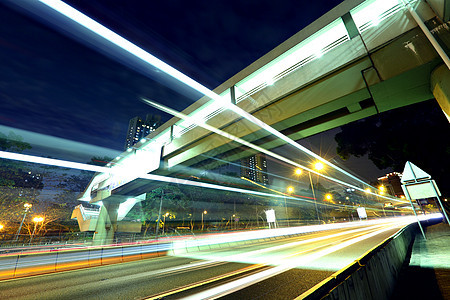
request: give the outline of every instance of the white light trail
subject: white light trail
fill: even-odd
[[[187,76],[181,72],[142,49],[114,32],[63,2],[59,0],[38,0],[42,3],[62,14],[103,38],[147,63],[155,67],[197,91],[212,99],[221,103],[224,107],[229,109],[240,115],[249,121],[265,130],[307,154],[321,161],[332,168],[367,186],[370,186],[365,182],[309,150],[262,121],[230,102],[224,102],[221,97],[206,87]],[[313,170],[301,165],[297,166],[312,173],[317,173]],[[395,199],[378,196],[396,201]]]
[[[334,230],[362,226],[372,226],[390,224],[396,225],[403,224],[408,224],[417,222],[417,219],[413,216],[404,216],[402,217],[397,217],[360,221],[337,223],[318,225],[313,225],[294,227],[280,228],[268,230],[255,230],[248,232],[225,233],[218,235],[213,235],[204,237],[200,236],[193,239],[177,241],[174,240],[173,249],[194,248],[201,246],[235,242],[259,239],[264,239],[273,237],[286,236],[308,233],[319,231]],[[442,214],[437,213],[418,216],[420,220],[439,219],[443,218]]]
[[[290,260],[285,263],[275,267],[249,276],[235,280],[193,295],[183,298],[186,299],[216,299],[232,293],[239,290],[292,269],[305,263],[309,263],[322,257],[367,239],[384,232],[392,229],[392,227],[381,229],[371,233],[366,234],[338,244],[299,258],[294,261]]]
[[[47,158],[40,157],[29,155],[0,151],[0,158],[48,165],[89,171],[110,174],[116,174],[120,175],[123,171],[119,169],[97,166],[86,164],[67,161]],[[257,195],[261,196],[278,198],[283,197],[282,195],[272,194],[238,188],[229,187],[207,183],[205,183],[183,179],[151,174],[145,174],[138,177],[138,178],[164,182],[176,183],[179,184],[195,186],[212,189],[229,191],[233,192]],[[299,198],[291,198],[297,200]]]
[[[3,151],[0,151],[0,158],[35,163],[48,165],[68,168],[95,172],[106,173],[110,173],[111,169],[109,168],[98,166],[86,164],[54,159],[34,156]]]
[[[275,158],[285,162],[293,166],[307,170],[307,171],[318,175],[324,178],[342,185],[367,193],[367,191],[362,188],[353,185],[313,170],[291,160],[283,156],[277,154],[271,151],[251,143],[229,133],[214,127],[205,123],[203,119],[194,118],[151,100],[145,98],[141,98],[141,100],[149,105],[183,120],[188,121],[217,134],[251,148]],[[385,196],[373,194],[381,198],[386,198],[384,199],[400,202],[406,202],[406,201],[393,198]]]
[[[356,233],[369,230],[366,226],[362,228],[354,229],[329,235],[322,236],[303,240],[294,242],[290,242],[280,245],[256,250],[243,253],[235,254],[228,256],[223,256],[223,254],[218,257],[214,257],[214,253],[210,256],[208,256],[208,259],[216,261],[222,261],[239,262],[248,263],[252,261],[252,256],[264,254],[264,253],[278,251],[287,248],[320,241],[344,235],[347,235],[352,233]],[[350,226],[335,226],[331,228],[317,228],[317,230],[309,230],[309,228],[305,228],[305,232],[303,233],[318,231],[335,230],[341,228],[356,227],[364,225],[362,224],[350,223]],[[257,239],[270,238],[272,235],[266,231],[265,231],[262,236]],[[263,263],[268,265],[276,263],[272,261],[257,261],[251,263]],[[251,240],[255,239],[252,233],[247,233],[247,237],[243,240]],[[385,226],[385,223],[378,224],[376,223],[369,226],[376,228]],[[180,255],[186,257],[193,257],[191,252],[184,255]],[[195,246],[202,246],[206,244],[199,244]],[[229,242],[236,242],[236,240],[230,240]],[[197,258],[206,258],[203,256],[201,257],[194,257]],[[174,243],[174,249],[175,247],[176,243]],[[190,245],[190,247],[196,247],[191,245]],[[312,227],[310,226],[303,226],[306,227]],[[294,234],[299,234],[297,233],[291,233]],[[363,224],[366,225],[370,224]]]

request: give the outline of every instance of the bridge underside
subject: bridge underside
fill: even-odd
[[[321,58],[316,57],[306,64],[292,70],[273,84],[267,84],[251,93],[245,90],[238,99],[231,98],[240,108],[294,140],[298,140],[364,118],[393,109],[436,98],[447,117],[450,115],[450,78],[448,69],[422,30],[408,13],[400,12],[364,32],[357,30],[348,11],[363,1],[345,1],[320,19],[214,90],[219,96],[228,91],[232,95],[252,72],[274,60],[282,53],[289,52],[295,43],[300,43],[312,34],[311,29],[323,28],[323,22],[337,17],[342,19],[348,34],[348,41],[330,49]],[[199,170],[211,170],[229,162],[233,162],[256,153],[256,151],[198,126],[194,127],[180,135],[175,135],[179,118],[174,118],[149,135],[147,139],[154,140],[165,132],[170,131],[170,142],[164,144],[161,155],[162,161],[160,167],[150,173],[184,178],[198,175]],[[275,137],[231,110],[223,110],[207,119],[207,124],[266,149],[272,149],[285,145],[286,141]],[[431,1],[438,6],[445,3],[439,19],[426,3],[418,2],[416,9],[425,21],[426,25],[448,54],[450,46],[450,32],[440,20],[448,17],[447,1]],[[136,179],[121,186],[95,196],[91,202],[101,201],[114,203],[126,201],[127,197],[144,193],[156,187],[160,183],[140,179]],[[204,105],[212,102],[210,98],[204,97],[183,112],[188,116]],[[308,157],[298,157],[298,161],[308,161]]]

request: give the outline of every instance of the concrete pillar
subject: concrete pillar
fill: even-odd
[[[431,74],[431,90],[433,94],[447,118],[450,123],[450,71],[447,66],[443,64],[434,69]]]
[[[117,222],[118,210],[120,203],[116,202],[104,202],[100,210],[100,211],[95,231],[93,238],[93,245],[101,245],[113,243],[114,239],[114,235],[117,230]]]

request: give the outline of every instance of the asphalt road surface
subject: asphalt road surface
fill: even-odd
[[[316,232],[294,237],[230,247],[184,253],[177,256],[168,256],[117,264],[2,281],[0,283],[0,299],[141,299],[145,298],[156,299],[213,299],[222,297],[226,299],[293,299],[335,272],[343,268],[399,230],[404,225],[390,223]]]

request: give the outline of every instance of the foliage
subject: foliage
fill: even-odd
[[[444,183],[449,182],[450,156],[450,127],[448,122],[435,100],[433,100],[386,112],[342,126],[342,132],[336,134],[335,139],[338,143],[337,152],[342,159],[347,159],[352,155],[358,157],[366,155],[380,169],[391,167],[396,171],[402,172],[406,162],[410,161],[431,175],[437,182],[444,193],[450,193],[450,187]]]
[[[23,138],[20,136],[11,131],[11,133],[10,131],[7,137],[4,133],[0,133],[0,150],[5,151],[7,150],[13,152],[20,153],[24,151],[24,150],[31,149],[31,145],[25,142],[23,142]]]

